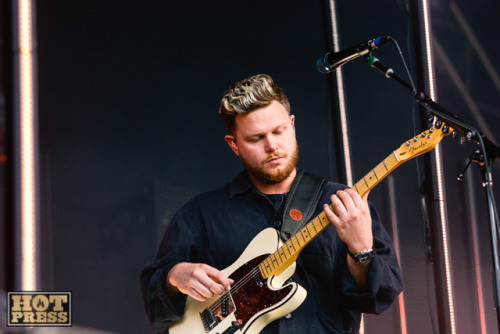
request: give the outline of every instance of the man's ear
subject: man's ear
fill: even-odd
[[[295,116],[294,115],[290,115],[290,119],[292,126],[295,126]]]
[[[240,156],[239,149],[236,143],[236,139],[234,136],[230,135],[226,135],[224,138],[227,143],[229,146],[237,156]]]

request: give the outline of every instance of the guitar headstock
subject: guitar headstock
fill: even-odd
[[[452,133],[454,129],[446,125],[444,125],[437,128],[433,127],[410,139],[401,145],[395,152],[399,160],[399,161],[403,161],[408,160],[416,156],[427,152],[431,150],[438,145],[441,140],[446,136]]]

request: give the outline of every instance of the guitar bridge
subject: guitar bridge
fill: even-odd
[[[230,293],[226,292],[218,299],[211,305],[199,313],[206,332],[209,332],[221,322],[230,314],[234,312],[236,309],[234,301]]]

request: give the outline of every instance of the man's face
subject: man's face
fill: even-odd
[[[294,171],[298,158],[298,147],[295,134],[294,124],[294,115],[290,116],[282,104],[274,100],[271,104],[265,107],[248,113],[237,115],[236,120],[236,128],[234,136],[226,136],[226,140],[235,153],[239,156],[248,172],[259,181],[269,184],[279,183],[283,181]]]

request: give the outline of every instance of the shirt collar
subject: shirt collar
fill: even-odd
[[[235,177],[231,182],[230,185],[229,194],[230,198],[232,198],[236,196],[244,193],[252,189],[258,190],[256,188],[250,180],[250,179],[246,171],[243,171]]]
[[[229,196],[231,198],[244,193],[250,190],[260,193],[260,191],[254,186],[249,177],[247,171],[243,171],[235,177],[230,183]],[[300,179],[299,175],[302,171],[297,167],[297,175],[293,183]]]

